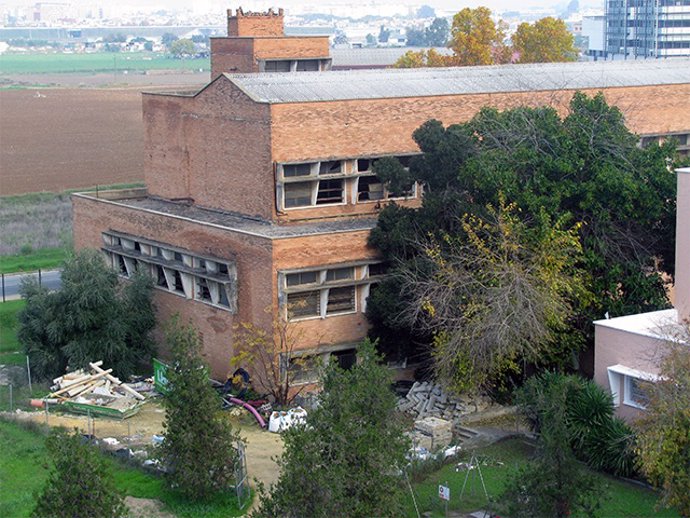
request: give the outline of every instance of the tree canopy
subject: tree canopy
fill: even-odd
[[[638,138],[627,129],[619,109],[608,106],[602,94],[591,97],[576,92],[564,119],[551,107],[531,108],[521,107],[501,112],[485,107],[469,122],[446,127],[434,120],[425,123],[412,134],[422,153],[412,159],[408,173],[387,165],[382,180],[387,183],[417,181],[424,185],[423,207],[411,210],[392,204],[384,208],[369,240],[392,266],[391,276],[372,292],[367,309],[375,337],[380,337],[383,350],[390,354],[411,355],[421,350],[413,344],[469,343],[469,339],[453,342],[454,329],[470,329],[491,305],[490,299],[470,295],[464,285],[482,285],[484,293],[498,295],[517,280],[520,271],[537,276],[527,286],[540,286],[523,302],[505,291],[502,308],[512,308],[520,314],[508,313],[516,325],[526,313],[536,317],[540,312],[527,311],[537,299],[559,309],[559,318],[539,318],[550,332],[531,335],[535,328],[511,329],[536,348],[528,358],[542,365],[572,367],[581,348],[592,343],[592,321],[608,312],[612,317],[668,307],[668,300],[658,268],[672,274],[675,237],[675,176],[668,170],[668,161],[676,156],[672,143],[639,148]],[[451,326],[439,318],[438,298],[441,294],[449,306]],[[451,285],[444,276],[448,273],[467,276],[464,282]],[[499,258],[490,262],[480,261],[484,248]],[[501,207],[512,207],[501,222],[494,212]],[[513,350],[525,361],[516,336],[512,335]],[[497,238],[512,226],[512,241]],[[418,290],[410,290],[410,272],[414,272]],[[451,348],[466,353],[454,358],[461,363],[471,349]],[[459,251],[470,254],[473,260],[458,261]],[[411,324],[410,307],[421,317]],[[437,283],[441,291],[423,291]],[[562,238],[568,245],[553,246]]]
[[[514,49],[519,55],[519,63],[540,63],[573,61],[577,59],[577,50],[574,45],[574,37],[568,30],[563,20],[551,17],[545,17],[531,24],[526,22],[520,24],[512,38]]]
[[[117,273],[106,265],[100,252],[93,250],[83,250],[66,261],[61,274],[62,287],[53,293],[39,285],[36,279],[30,277],[22,282],[21,293],[28,303],[18,317],[19,322],[18,337],[31,361],[32,369],[37,377],[52,378],[63,374],[68,364],[72,369],[87,367],[89,362],[101,360],[119,376],[126,378],[151,359],[155,347],[150,333],[155,325],[155,315],[151,300],[152,282],[150,276],[138,272],[129,282],[119,282]]]
[[[318,406],[308,414],[306,425],[291,426],[283,435],[284,451],[278,462],[281,471],[279,479],[270,489],[270,494],[262,496],[260,507],[254,517],[320,517],[343,516],[353,517],[388,516],[401,516],[404,485],[401,470],[406,462],[405,457],[410,442],[403,436],[402,424],[395,413],[396,399],[390,388],[390,372],[375,353],[373,344],[366,342],[358,348],[358,362],[348,370],[341,369],[335,361],[327,366]]]

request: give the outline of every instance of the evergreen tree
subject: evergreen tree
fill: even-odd
[[[108,472],[105,460],[94,447],[86,443],[84,438],[77,432],[70,434],[63,430],[56,430],[46,439],[46,445],[53,468],[49,478],[38,499],[32,515],[33,518],[120,518],[127,512],[123,497],[116,489],[112,475]]]
[[[260,507],[254,516],[261,517],[312,518],[340,516],[356,517],[387,516],[402,516],[403,480],[401,473],[409,444],[403,433],[402,423],[397,420],[395,413],[396,399],[390,388],[390,372],[381,362],[372,343],[366,342],[358,349],[358,363],[349,370],[343,370],[333,361],[327,367],[319,407],[309,413],[306,425],[292,427],[284,433],[284,452],[278,463],[281,471],[279,481],[270,488],[270,494],[262,496]]]
[[[166,414],[164,424],[165,439],[160,447],[159,457],[169,471],[167,478],[169,486],[191,499],[200,500],[228,490],[234,485],[238,458],[236,444],[240,440],[239,435],[232,427],[226,416],[222,415],[220,398],[210,385],[208,369],[200,355],[201,341],[197,332],[191,325],[182,326],[175,317],[167,328],[166,337],[173,356],[172,366],[167,375],[170,391],[164,400]]]

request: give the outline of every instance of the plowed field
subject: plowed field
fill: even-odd
[[[143,181],[143,132],[140,90],[135,89],[80,89],[10,90],[0,91],[0,196],[40,191],[56,191],[101,185]]]

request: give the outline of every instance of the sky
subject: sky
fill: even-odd
[[[361,2],[354,0],[325,0],[318,2],[306,0],[235,0],[231,2],[226,0],[171,0],[118,0],[118,6],[131,6],[132,10],[143,7],[154,9],[176,8],[180,9],[187,8],[193,5],[196,13],[206,9],[210,12],[241,6],[246,10],[261,10],[271,5],[288,9],[293,7],[331,4],[340,5],[344,4],[351,5],[360,3],[364,5],[369,4],[388,4],[409,5],[413,6],[425,4],[444,11],[457,11],[465,7],[487,6],[493,10],[519,10],[531,7],[551,7],[555,5],[563,6],[567,5],[568,0],[527,0],[519,3],[514,0],[380,0],[365,0]],[[101,4],[106,5],[117,0],[53,0],[53,1],[77,4]],[[35,4],[37,0],[0,0],[3,5],[17,5],[30,6]],[[580,0],[580,5],[588,7],[603,7],[603,0]]]

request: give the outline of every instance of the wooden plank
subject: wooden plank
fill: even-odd
[[[145,396],[132,389],[126,384],[117,378],[111,375],[107,374],[106,378],[119,386],[124,390],[139,400],[145,400]],[[100,373],[104,372],[97,363],[89,363],[90,367],[94,370]],[[108,372],[112,372],[112,369],[109,369]]]
[[[103,377],[109,375],[110,372],[112,372],[112,369],[108,369],[107,371],[102,371],[96,374],[91,376],[86,380],[81,383],[89,383],[89,382]],[[49,397],[54,397],[56,396],[77,388],[76,384],[68,387],[62,388],[59,390],[50,394]]]

